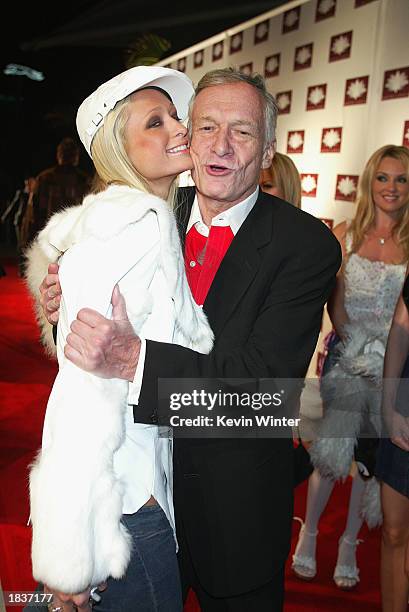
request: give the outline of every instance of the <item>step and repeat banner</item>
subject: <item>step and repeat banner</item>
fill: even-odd
[[[269,91],[275,95],[279,109],[277,132],[277,150],[290,156],[299,170],[302,184],[302,208],[319,218],[331,228],[338,223],[354,216],[354,204],[359,176],[372,151],[388,143],[409,146],[409,0],[300,0],[291,2],[200,43],[159,63],[185,72],[196,84],[204,73],[215,68],[233,66],[250,73],[257,72],[265,77]],[[314,376],[323,348],[323,339],[331,327],[326,314],[316,352],[311,363],[309,375]]]

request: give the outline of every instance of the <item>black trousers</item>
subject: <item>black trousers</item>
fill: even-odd
[[[193,565],[189,549],[184,534],[183,526],[179,520],[178,525],[177,533],[179,548],[178,557],[182,588],[183,601],[185,602],[190,588],[194,590],[200,604],[202,612],[282,612],[284,599],[284,566],[277,572],[272,577],[271,581],[252,591],[240,594],[234,597],[218,598],[211,596],[201,585]]]

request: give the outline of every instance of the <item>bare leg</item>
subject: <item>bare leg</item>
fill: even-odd
[[[408,579],[409,581],[409,539],[408,537],[407,541],[405,559],[405,572]]]
[[[409,499],[385,483],[381,483],[381,495],[383,515],[381,558],[381,585],[383,612],[406,612],[409,592],[409,578],[405,570],[405,558],[407,570],[409,563],[407,551],[409,536]]]
[[[316,468],[309,479],[305,524],[306,528],[309,532],[315,532],[318,528],[318,523],[332,493],[335,482],[330,479],[322,477]]]
[[[356,547],[358,543],[357,537],[363,521],[360,515],[361,502],[365,489],[365,483],[356,469],[353,479],[350,497],[347,521],[345,530],[339,541],[339,545],[337,562],[334,574],[334,579],[338,587],[345,589],[349,589],[354,588],[359,581],[359,571],[356,565]]]
[[[312,579],[316,573],[316,537],[318,533],[318,524],[321,516],[326,506],[334,486],[334,481],[323,477],[319,474],[318,470],[314,470],[309,479],[305,522],[301,529],[296,549],[294,554],[292,567],[297,576],[304,579]]]

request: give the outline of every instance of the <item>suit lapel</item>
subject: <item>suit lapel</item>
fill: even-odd
[[[176,209],[175,210],[175,215],[182,248],[184,250],[186,235],[186,231],[190,216],[195,194],[195,189],[191,187],[178,188]]]
[[[219,268],[214,279],[203,307],[215,334],[218,335],[243,295],[247,290],[258,271],[261,261],[259,250],[271,241],[273,226],[274,203],[261,192],[253,208],[236,235]]]
[[[232,242],[216,274],[204,304],[204,308],[215,335],[219,334],[228,319],[255,276],[260,266],[260,257],[259,250],[271,241],[273,228],[274,204],[272,198],[260,191],[257,201]],[[195,195],[195,189],[189,187],[178,189],[178,204],[176,208],[176,218],[182,246],[184,248],[187,227]]]

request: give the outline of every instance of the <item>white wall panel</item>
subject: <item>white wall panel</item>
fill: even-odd
[[[280,101],[280,92],[292,91],[291,112],[279,114],[277,132],[277,150],[290,155],[304,179],[304,186],[309,189],[314,183],[313,177],[318,176],[316,190],[303,197],[302,208],[312,214],[336,224],[354,215],[354,186],[370,154],[379,147],[388,143],[409,145],[409,0],[295,0],[201,43],[160,63],[184,70],[196,84],[204,73],[211,69],[229,66],[241,67],[250,64],[253,71],[264,75],[269,89]],[[279,53],[279,70],[276,76],[265,76],[266,59]],[[328,153],[320,151],[323,129],[335,128],[326,139]],[[242,49],[231,54],[231,42],[234,35],[238,43],[242,37]],[[317,350],[321,349],[323,337],[330,326],[326,315]],[[223,56],[217,61],[213,60],[215,45],[223,45]],[[307,110],[307,93],[309,88],[315,88],[311,110]],[[296,29],[283,33],[283,24],[297,23],[297,15],[299,19]],[[297,153],[288,148],[289,131],[293,133],[290,143],[302,152]],[[310,366],[310,376],[315,373],[317,353]],[[342,128],[341,146],[337,145],[337,132],[336,128]],[[204,57],[202,65],[195,67],[195,55]],[[267,40],[255,43],[256,33]],[[326,88],[325,101],[320,101],[322,89]],[[350,94],[345,101],[347,79]],[[384,88],[386,71],[390,71],[386,79],[388,87]],[[295,67],[295,51],[299,60]]]

